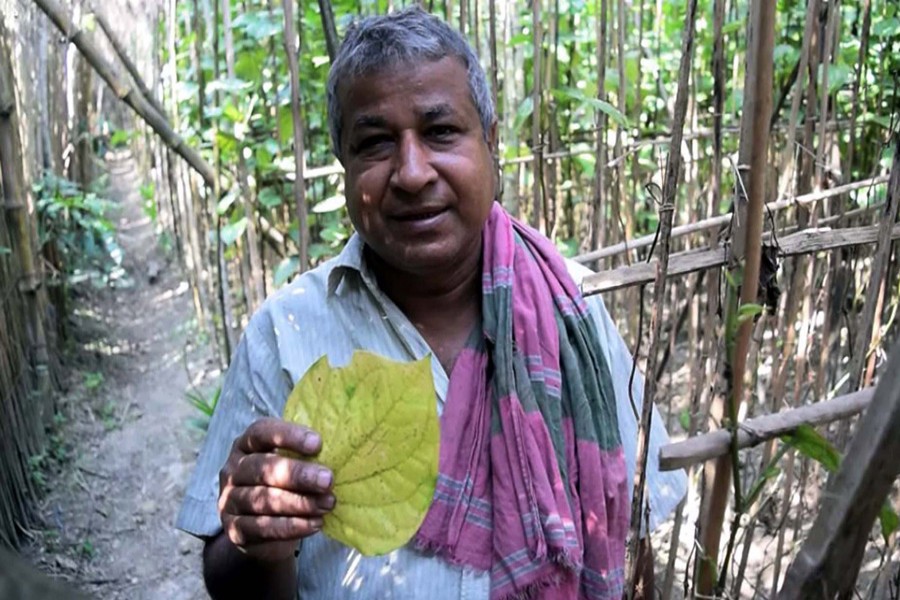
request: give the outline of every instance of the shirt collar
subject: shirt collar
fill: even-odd
[[[366,268],[363,252],[364,248],[364,243],[358,234],[354,232],[340,253],[334,260],[332,269],[328,276],[328,295],[333,295],[348,273],[355,272],[362,276]]]

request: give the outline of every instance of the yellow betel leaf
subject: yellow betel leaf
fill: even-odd
[[[287,401],[283,415],[285,420],[312,428],[322,436],[322,451],[315,460],[333,470],[336,508],[324,518],[323,533],[367,555],[385,554],[406,544],[419,528],[432,501],[438,472],[439,430],[430,357],[407,363],[397,362],[365,351],[356,351],[347,367],[333,369],[324,356],[313,365],[295,386]]]

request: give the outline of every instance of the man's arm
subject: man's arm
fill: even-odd
[[[292,556],[274,561],[254,558],[240,551],[223,532],[217,536],[206,541],[203,554],[203,576],[209,595],[215,600],[245,600],[249,598],[257,598],[269,600],[293,600],[296,596],[297,585],[296,574],[296,559]]]

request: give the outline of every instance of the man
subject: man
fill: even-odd
[[[338,257],[302,276],[268,300],[252,319],[237,350],[176,525],[205,539],[204,576],[214,598],[435,598],[578,597],[601,598],[621,596],[630,481],[636,442],[635,415],[627,396],[631,357],[598,297],[584,303],[561,257],[547,240],[511,220],[495,201],[497,179],[492,158],[497,146],[495,116],[484,73],[466,40],[440,20],[416,8],[361,21],[349,30],[329,75],[328,106],[334,152],[345,168],[347,207],[356,232]],[[325,441],[314,431],[278,420],[292,387],[318,358],[327,354],[332,365],[343,365],[360,348],[400,361],[431,355],[441,426],[440,489],[419,533],[408,545],[383,557],[366,557],[320,534],[324,516],[341,500],[331,495],[332,474],[313,460]],[[651,527],[664,519],[685,492],[684,475],[659,474],[651,459],[650,488]],[[658,417],[651,447],[666,441]],[[290,450],[303,458],[287,458],[275,450]],[[587,270],[570,264],[576,278]],[[633,390],[639,403],[642,383]]]

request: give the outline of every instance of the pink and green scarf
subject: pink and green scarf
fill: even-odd
[[[491,600],[527,598],[606,600],[623,596],[625,542],[629,521],[625,461],[619,436],[614,390],[594,322],[559,253],[547,239],[514,220],[495,202],[483,233],[483,332],[458,357],[450,378],[448,395],[442,419],[439,476],[434,500],[415,541],[420,548],[431,550],[452,563],[491,573]]]

